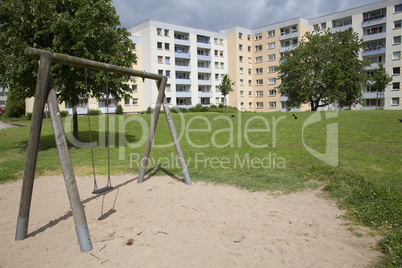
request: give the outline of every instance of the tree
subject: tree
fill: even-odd
[[[38,65],[37,62],[27,59],[24,55],[24,49],[29,46],[88,59],[127,67],[131,67],[136,61],[136,55],[131,52],[131,46],[130,33],[124,28],[117,28],[120,24],[118,15],[110,0],[0,0],[0,42],[2,46],[0,54],[0,86],[9,86],[11,93],[22,98],[30,97],[34,95]],[[84,70],[78,68],[57,64],[52,66],[52,71],[59,102],[69,102],[74,108],[81,98],[87,98],[84,81]],[[114,97],[119,100],[128,96],[133,91],[125,82],[130,78],[114,74],[108,74],[109,93]],[[88,88],[91,97],[100,99],[105,97],[105,74],[97,71],[88,71]],[[74,136],[78,139],[78,127],[76,109],[74,109]]]
[[[228,74],[225,74],[221,83],[219,86],[219,90],[223,96],[224,98],[225,105],[227,105],[226,101],[226,97],[229,93],[234,91],[235,90],[231,87],[235,84],[230,78]]]
[[[331,33],[329,29],[325,31],[307,32],[300,42],[298,47],[285,53],[281,63],[278,67],[279,77],[281,83],[278,89],[283,94],[288,95],[287,106],[296,107],[309,102],[312,111],[316,111],[320,107],[326,106],[337,101],[342,105],[352,105],[360,102],[361,96],[361,85],[366,81],[365,68],[365,63],[359,59],[359,54],[363,44],[356,33],[355,34],[351,28],[342,32]]]
[[[377,91],[377,95],[376,108],[378,108],[379,99],[382,94],[385,90],[386,88],[393,79],[392,77],[387,74],[382,62],[379,63],[379,68],[374,70],[373,73],[372,77],[369,79],[374,83],[373,86]]]

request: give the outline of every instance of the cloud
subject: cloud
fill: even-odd
[[[123,27],[129,28],[149,19],[214,31],[218,31],[231,26],[240,26],[246,28],[253,29],[297,17],[302,17],[308,19],[375,2],[378,0],[307,0],[251,0],[247,1],[239,0],[205,0],[201,1],[187,0],[149,0],[145,1],[133,0],[115,0],[113,3],[119,15]]]

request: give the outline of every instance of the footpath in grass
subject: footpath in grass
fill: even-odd
[[[400,111],[341,111],[329,118],[324,111],[318,115],[311,112],[287,113],[238,113],[232,110],[228,113],[196,113],[172,114],[192,180],[198,180],[235,185],[254,191],[280,191],[285,193],[318,187],[324,185],[326,190],[339,200],[339,205],[348,209],[348,216],[358,222],[372,228],[379,234],[385,236],[380,245],[389,257],[381,265],[397,266],[401,264],[402,176],[401,164],[402,146]],[[127,173],[138,173],[151,120],[151,114],[110,116],[110,153],[112,174]],[[19,127],[0,131],[0,178],[1,182],[22,178],[24,167],[29,127]],[[156,134],[149,161],[149,168],[157,165],[174,174],[182,175],[165,117],[161,115],[158,122]],[[71,138],[71,116],[64,119],[70,149],[70,153],[76,175],[90,175],[92,171],[91,153],[88,145],[89,139],[87,117],[79,117],[79,140],[84,144],[79,144]],[[61,169],[51,127],[44,119],[38,159],[37,174],[61,174]],[[92,139],[96,142],[94,152],[97,174],[107,174],[106,122],[105,116],[91,116]],[[318,157],[336,147],[336,165],[330,165]],[[31,121],[20,121],[17,123],[29,125]]]

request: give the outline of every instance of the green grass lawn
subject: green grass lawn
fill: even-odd
[[[192,180],[231,184],[255,191],[280,191],[285,193],[324,186],[331,194],[339,199],[339,205],[348,209],[351,218],[386,235],[382,241],[382,245],[389,259],[382,265],[399,266],[401,261],[402,187],[402,124],[398,120],[402,115],[401,111],[340,111],[335,118],[326,119],[325,113],[321,112],[321,121],[302,127],[313,112],[296,112],[297,120],[289,113],[196,113],[172,114]],[[110,116],[111,142],[110,154],[112,174],[139,172],[139,164],[143,154],[151,117],[151,115],[138,115]],[[22,178],[24,168],[30,121],[18,121],[29,126],[0,130],[0,183]],[[148,168],[159,164],[171,173],[182,175],[176,159],[175,151],[165,117],[161,114],[157,127],[154,144],[152,148]],[[50,174],[61,174],[61,170],[51,125],[47,125],[44,119],[38,159],[37,175]],[[92,116],[91,120],[92,138],[100,144],[94,150],[96,169],[97,174],[107,174],[107,150],[105,146],[105,116]],[[319,153],[326,154],[327,128],[330,124],[338,128],[338,165],[334,168],[314,156],[305,148],[304,144]],[[70,146],[70,153],[75,173],[79,175],[88,175],[92,174],[91,149]],[[87,117],[79,117],[79,139],[83,142],[89,142],[89,137]],[[71,135],[71,129],[65,124],[66,133]],[[70,118],[62,119],[68,122]],[[330,142],[330,146],[336,145]]]

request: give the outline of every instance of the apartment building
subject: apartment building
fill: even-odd
[[[307,31],[318,31],[330,28],[332,32],[342,31],[352,27],[366,43],[366,47],[361,52],[360,58],[372,62],[367,69],[368,74],[378,67],[378,62],[383,62],[388,74],[393,76],[392,82],[383,93],[378,92],[373,88],[371,83],[362,87],[363,95],[363,104],[351,108],[354,109],[375,109],[379,107],[386,109],[401,109],[401,102],[402,94],[400,90],[401,80],[400,72],[401,66],[401,38],[402,0],[385,0],[379,2],[347,10],[308,20],[301,18],[297,18],[262,27],[257,29],[246,29],[238,27],[232,27],[220,31],[227,35],[228,41],[229,74],[236,82],[234,92],[229,95],[229,104],[243,111],[302,111],[311,109],[308,104],[297,107],[286,107],[287,96],[281,95],[275,89],[281,82],[277,80],[278,74],[274,68],[280,64],[282,53],[297,47],[301,39]]]
[[[148,72],[156,73],[164,75],[168,78],[166,90],[166,95],[167,101],[171,106],[190,107],[200,104],[204,106],[208,106],[221,103],[223,100],[218,88],[224,75],[228,72],[228,67],[227,38],[225,34],[198,29],[150,20],[148,20],[128,30],[132,35],[141,38],[142,44],[142,53],[137,55],[142,59],[142,67]],[[141,100],[145,106],[154,106],[158,92],[155,83],[151,81],[145,81],[143,88],[143,99]]]

